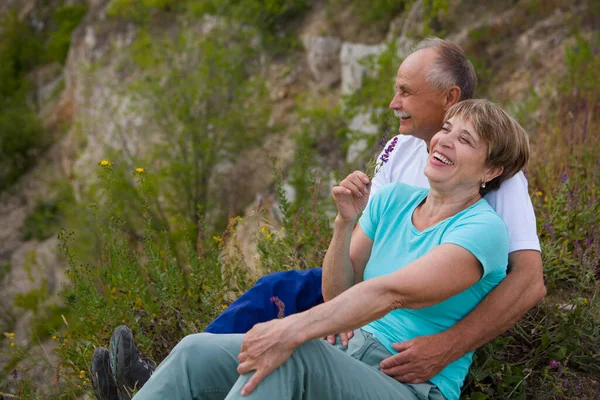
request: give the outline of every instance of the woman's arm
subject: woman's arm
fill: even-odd
[[[331,300],[302,313],[256,325],[244,339],[239,357],[240,364],[237,371],[241,374],[257,371],[243,389],[243,393],[251,393],[261,380],[287,360],[295,348],[309,340],[358,328],[385,315],[392,310],[398,308],[419,308],[438,303],[465,290],[480,279],[483,273],[482,266],[473,254],[458,245],[444,244],[437,247],[422,257],[392,274],[364,281],[350,288]]]
[[[368,280],[354,286],[332,300],[303,313],[290,316],[290,324],[294,325],[296,340],[300,343],[330,334],[355,329],[382,317],[392,310],[399,308],[422,308],[441,302],[467,289],[479,280],[483,273],[482,266],[474,255],[462,247],[451,244],[442,244],[417,260],[389,275]]]
[[[370,256],[373,242],[363,231],[358,225],[354,230],[355,221],[347,221],[338,217],[335,219],[333,236],[329,247],[323,262],[323,276],[322,287],[323,297],[325,301],[329,301],[363,279],[364,270]]]
[[[353,236],[353,230],[360,214],[365,209],[369,195],[369,177],[361,171],[355,171],[346,178],[337,186],[331,190],[338,209],[338,214],[335,220],[333,237],[323,262],[323,274],[322,289],[324,301],[329,301],[358,282],[362,281],[363,272],[371,252],[373,241],[361,231]]]

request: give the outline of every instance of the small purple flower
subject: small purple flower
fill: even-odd
[[[552,239],[552,240],[556,240],[556,237],[553,231],[553,229],[549,222],[544,225],[544,230],[549,234]]]
[[[587,248],[591,247],[592,242],[590,238],[587,238],[585,241],[586,246]]]
[[[276,305],[278,309],[278,313],[277,318],[282,319],[280,318],[284,318],[285,314],[285,304],[276,296],[274,296],[270,298],[270,302],[275,304]]]
[[[562,380],[562,384],[563,388],[568,388],[569,384],[568,378],[566,378]]]
[[[575,387],[575,389],[578,393],[582,393],[581,392],[583,388],[583,382],[581,378],[578,378],[578,382]]]
[[[565,171],[561,176],[561,183],[565,185],[568,180],[569,179],[567,171]]]
[[[600,48],[596,47],[595,47],[593,52],[594,56],[598,55],[599,51],[600,53]]]
[[[389,157],[391,153],[394,149],[398,141],[398,137],[396,136],[387,147],[384,151],[385,152],[381,155],[380,159],[383,163],[387,163],[389,159]]]
[[[13,378],[16,380],[18,380],[18,373],[16,367],[13,371]]]
[[[380,141],[380,148],[383,150],[388,140],[389,135],[387,131],[382,137]]]
[[[555,360],[551,360],[549,364],[550,369],[551,368],[555,368],[559,366],[560,364],[559,362]]]

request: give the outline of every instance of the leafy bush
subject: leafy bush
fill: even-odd
[[[73,206],[75,202],[71,185],[67,182],[57,182],[54,187],[58,187],[58,191],[51,199],[38,201],[31,213],[27,216],[21,229],[21,236],[23,240],[35,239],[39,241],[45,240],[58,232],[63,225],[67,209]]]
[[[66,60],[71,41],[71,33],[80,23],[87,11],[87,7],[80,5],[65,5],[60,7],[55,11],[54,20],[57,25],[57,28],[50,35],[49,41],[47,45],[47,55],[51,61],[53,60],[63,64]]]
[[[107,8],[107,16],[131,20],[137,23],[143,24],[149,22],[153,14],[158,11],[168,11],[181,6],[181,3],[186,3],[185,1],[171,0],[112,0]]]
[[[284,29],[287,23],[291,20],[303,14],[309,7],[306,0],[208,0],[208,1],[193,3],[190,6],[192,11],[197,15],[201,15],[205,13],[230,17],[244,24],[256,27],[262,31],[272,35]]]
[[[40,121],[26,100],[26,96],[28,92],[28,84],[25,74],[39,62],[42,52],[42,44],[30,26],[20,21],[14,13],[7,12],[0,15],[0,76],[0,190],[11,184],[23,173],[35,163],[35,149],[42,147],[42,129]]]

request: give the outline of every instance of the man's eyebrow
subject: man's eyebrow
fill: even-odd
[[[403,83],[403,84],[396,85],[396,89],[403,91],[407,91],[410,92],[411,90],[409,86]]]

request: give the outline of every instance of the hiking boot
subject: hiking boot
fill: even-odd
[[[134,342],[131,330],[126,326],[123,325],[116,328],[111,338],[109,350],[110,356],[110,367],[112,374],[115,379],[118,393],[120,400],[130,400],[137,391],[145,384],[152,374],[155,368],[154,364],[151,360],[141,357],[137,348]]]
[[[97,347],[93,355],[91,369],[91,380],[95,395],[97,400],[119,400],[117,393],[117,387],[110,370],[110,358],[108,349],[101,347]]]

